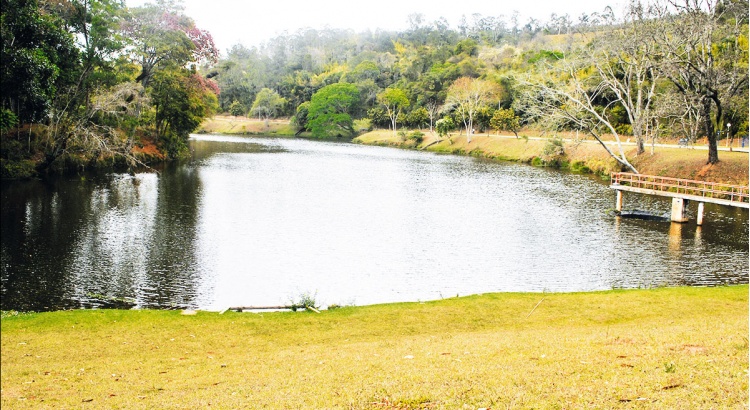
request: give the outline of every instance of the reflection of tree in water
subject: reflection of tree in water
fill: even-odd
[[[39,181],[16,181],[4,183],[2,189],[2,209],[0,237],[2,252],[2,309],[33,310],[39,311],[71,307],[75,307],[75,302],[69,301],[67,295],[73,290],[68,269],[81,229],[91,215],[89,204],[86,200],[96,185],[94,181],[56,179],[46,183]]]
[[[200,279],[196,257],[196,242],[201,185],[197,168],[186,166],[174,166],[162,173],[159,178],[159,194],[152,243],[149,249],[147,273],[140,286],[139,303],[146,307],[195,306],[197,297],[197,287]]]
[[[194,243],[198,211],[197,207],[200,185],[195,168],[168,169],[162,174],[117,175],[98,178],[89,176],[85,179],[57,179],[48,183],[23,181],[3,184],[2,195],[2,308],[35,311],[94,306],[111,306],[121,299],[135,299],[139,305],[151,307],[195,304],[197,274],[195,268]]]

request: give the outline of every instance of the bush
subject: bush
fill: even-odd
[[[414,140],[417,144],[423,143],[424,135],[425,134],[417,130],[415,130],[408,134],[408,139]]]
[[[450,131],[451,131],[455,128],[455,124],[453,120],[449,117],[444,117],[444,118],[437,120],[435,126],[439,136],[442,138],[448,135]]]
[[[229,107],[228,111],[231,115],[236,116],[240,116],[244,115],[247,111],[246,107],[242,104],[236,100],[232,102],[232,103]]]
[[[368,132],[372,130],[372,122],[373,121],[368,118],[362,118],[364,119],[354,120],[354,128],[356,132],[361,133]]]
[[[555,137],[548,140],[543,149],[541,158],[540,159],[545,166],[549,166],[560,167],[564,162],[565,153],[562,139]]]

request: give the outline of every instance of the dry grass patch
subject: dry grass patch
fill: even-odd
[[[223,134],[232,135],[264,135],[295,136],[295,130],[288,119],[281,119],[271,120],[267,123],[261,120],[240,116],[233,116],[223,115],[213,117],[205,120],[201,125],[198,132],[203,133]]]
[[[200,313],[190,317],[167,311],[78,311],[23,315],[2,319],[2,408],[267,408],[357,408],[384,409],[461,408],[641,408],[744,408],[748,400],[748,286],[697,289],[687,288],[569,294],[496,294],[428,302],[344,308],[320,313]]]
[[[626,156],[640,172],[644,174],[708,181],[748,186],[748,153],[723,151],[719,152],[720,162],[714,165],[706,165],[708,151],[699,149],[687,148],[656,147],[653,156],[647,146],[647,153],[636,156],[634,145],[625,145]],[[365,144],[424,149],[434,152],[476,156],[494,159],[531,163],[541,156],[548,139],[537,136],[538,132],[529,131],[530,138],[516,138],[506,135],[500,136],[483,134],[473,136],[471,143],[467,143],[466,136],[454,134],[448,139],[438,140],[437,136],[426,131],[424,141],[417,148],[412,141],[406,141],[387,130],[376,130],[357,137],[354,142]],[[598,143],[591,140],[568,140],[564,144],[566,166],[573,170],[605,175],[622,170],[620,166]],[[571,133],[562,136],[568,138],[581,137]]]

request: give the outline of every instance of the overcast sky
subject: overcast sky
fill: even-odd
[[[184,0],[185,13],[194,19],[198,28],[208,30],[213,36],[217,46],[224,55],[232,45],[240,43],[246,46],[256,46],[283,32],[293,33],[302,28],[320,28],[352,29],[358,32],[369,29],[402,30],[408,27],[408,16],[413,13],[423,13],[426,22],[432,22],[441,16],[447,19],[454,29],[462,15],[466,15],[467,21],[471,22],[471,14],[478,13],[487,16],[504,16],[508,23],[514,11],[519,11],[519,22],[523,25],[531,17],[544,21],[548,20],[551,14],[563,15],[568,14],[574,22],[583,13],[601,12],[609,3],[618,14],[622,0],[426,0],[265,0]],[[154,0],[125,0],[129,7],[139,6]]]

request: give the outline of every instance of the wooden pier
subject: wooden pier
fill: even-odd
[[[687,222],[686,212],[688,201],[698,201],[697,225],[703,225],[703,217],[704,203],[710,203],[750,209],[750,199],[747,186],[732,185],[692,180],[620,172],[611,174],[611,188],[617,191],[616,208],[618,212],[622,211],[623,201],[623,191],[632,192],[650,195],[672,197],[672,204],[671,221],[676,222]]]

